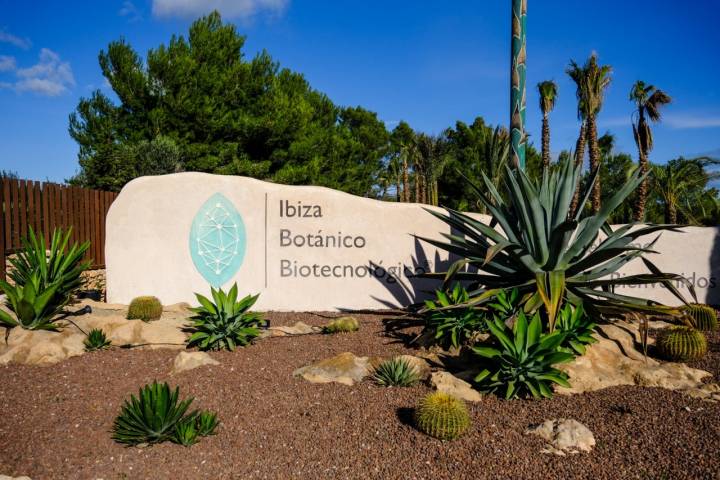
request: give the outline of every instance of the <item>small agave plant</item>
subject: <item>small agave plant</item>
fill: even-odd
[[[86,339],[84,340],[85,350],[89,352],[94,351],[102,350],[110,347],[111,343],[107,338],[103,330],[99,329],[92,329],[87,335]]]
[[[188,329],[193,332],[188,341],[188,346],[196,346],[202,350],[214,350],[227,349],[232,351],[238,346],[245,346],[252,342],[260,333],[259,329],[267,324],[260,313],[249,311],[258,299],[258,295],[245,297],[238,300],[238,287],[235,283],[227,293],[220,289],[211,288],[212,301],[200,294],[195,294],[201,306],[191,309],[196,314],[190,319],[194,322]]]

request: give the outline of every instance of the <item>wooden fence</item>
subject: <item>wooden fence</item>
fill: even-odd
[[[104,268],[105,218],[111,204],[118,194],[113,192],[102,191],[38,181],[3,178],[0,185],[0,278],[5,278],[6,263],[5,257],[17,251],[22,245],[22,241],[31,227],[35,233],[44,237],[48,246],[54,229],[73,227],[71,242],[82,242],[89,240],[91,244],[86,256],[93,261],[93,268]]]

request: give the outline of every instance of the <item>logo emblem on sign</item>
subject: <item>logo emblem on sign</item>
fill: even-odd
[[[221,193],[216,193],[205,202],[196,215],[193,221],[190,233],[189,246],[193,262],[199,273],[213,286],[217,288],[221,286],[233,277],[237,272],[242,264],[246,248],[246,232],[242,217],[232,204]]]

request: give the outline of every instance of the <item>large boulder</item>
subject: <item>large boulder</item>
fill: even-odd
[[[660,362],[652,358],[644,356],[638,349],[640,342],[640,334],[636,325],[624,322],[598,326],[597,343],[588,346],[585,355],[576,358],[573,362],[556,366],[568,374],[571,388],[558,388],[557,392],[563,394],[571,394],[597,390],[608,387],[624,385],[635,385],[651,387],[658,387],[675,390],[685,390],[699,387],[705,377],[710,376],[709,372],[689,367],[681,363]]]

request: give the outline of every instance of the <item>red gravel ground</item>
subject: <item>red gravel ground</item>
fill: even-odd
[[[316,335],[267,339],[239,351],[211,353],[221,364],[169,376],[176,350],[114,350],[84,355],[50,367],[15,365],[0,367],[0,474],[27,475],[35,479],[159,479],[238,478],[447,479],[544,478],[645,479],[720,478],[720,406],[661,389],[622,387],[569,397],[557,395],[553,400],[507,402],[490,396],[470,407],[473,424],[469,433],[455,442],[440,442],[417,432],[410,423],[412,409],[429,387],[381,388],[367,382],[351,387],[336,384],[316,385],[291,376],[294,369],[348,350],[358,355],[388,355],[413,352],[383,334],[382,315],[359,315],[361,332],[331,336]],[[141,386],[156,379],[180,386],[181,394],[195,396],[195,407],[216,410],[223,421],[218,433],[189,448],[167,443],[141,449],[124,447],[111,441],[109,431],[124,399]],[[529,425],[558,417],[575,418],[593,430],[598,444],[592,453],[561,457],[539,453],[544,446],[539,438],[522,434]],[[318,326],[328,320],[313,314],[270,314],[273,324],[291,324],[298,320]],[[713,353],[706,368],[718,372],[718,354]],[[712,349],[718,352],[718,336],[712,337]]]

